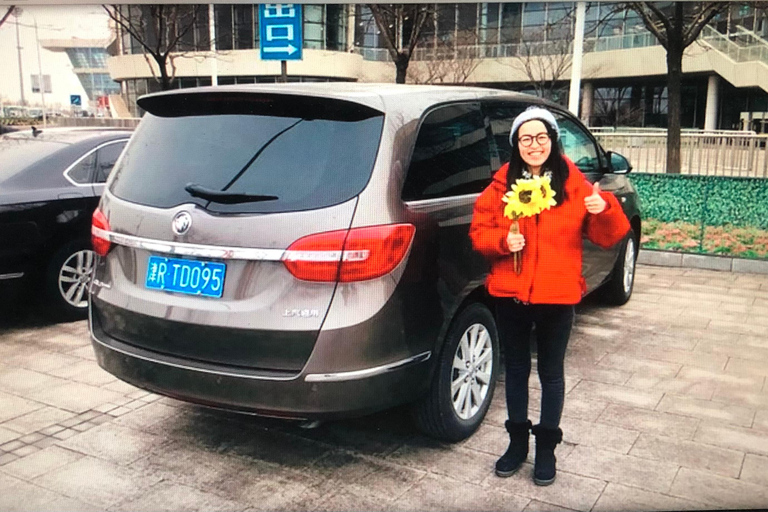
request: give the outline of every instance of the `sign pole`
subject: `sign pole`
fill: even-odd
[[[281,64],[281,82],[283,83],[287,83],[287,61],[282,59]]]

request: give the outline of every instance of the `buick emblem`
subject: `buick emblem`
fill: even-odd
[[[174,218],[172,222],[172,228],[173,232],[177,235],[183,235],[187,233],[191,227],[192,219],[189,213],[185,211],[181,211]]]

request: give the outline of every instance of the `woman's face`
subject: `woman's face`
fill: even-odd
[[[518,146],[522,159],[532,170],[536,170],[542,166],[549,156],[551,152],[551,142],[545,125],[542,121],[536,120],[531,120],[521,125],[518,131]]]

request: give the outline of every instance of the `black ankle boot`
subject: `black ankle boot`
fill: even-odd
[[[536,439],[536,446],[534,470],[534,481],[536,485],[544,486],[552,484],[555,480],[556,476],[556,459],[554,452],[556,445],[562,441],[562,432],[561,428],[553,429],[544,428],[540,425],[536,425],[532,427],[532,432]]]
[[[507,450],[496,463],[495,470],[497,476],[504,477],[509,477],[516,473],[520,468],[527,457],[529,444],[529,432],[532,426],[531,422],[527,421],[523,423],[513,423],[507,419],[505,426],[510,438],[510,443]]]

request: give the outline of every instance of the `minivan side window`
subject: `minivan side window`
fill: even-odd
[[[590,173],[599,171],[601,167],[597,147],[586,131],[574,121],[570,118],[555,111],[555,116],[558,122],[560,128],[561,140],[561,146],[564,154],[570,158],[582,172]]]
[[[490,125],[495,149],[498,153],[499,161],[497,167],[509,162],[511,154],[511,147],[509,141],[509,137],[512,124],[515,118],[527,108],[527,105],[519,103],[506,103],[489,102],[483,105],[484,110],[490,121]]]
[[[71,180],[79,184],[89,184],[93,178],[93,176],[96,164],[96,153],[92,152],[80,161],[69,170],[67,174]]]
[[[478,104],[456,104],[437,108],[427,115],[420,128],[410,165],[403,188],[402,199],[406,201],[423,199],[447,197],[481,192],[491,181],[490,149],[486,129],[486,122]]]

